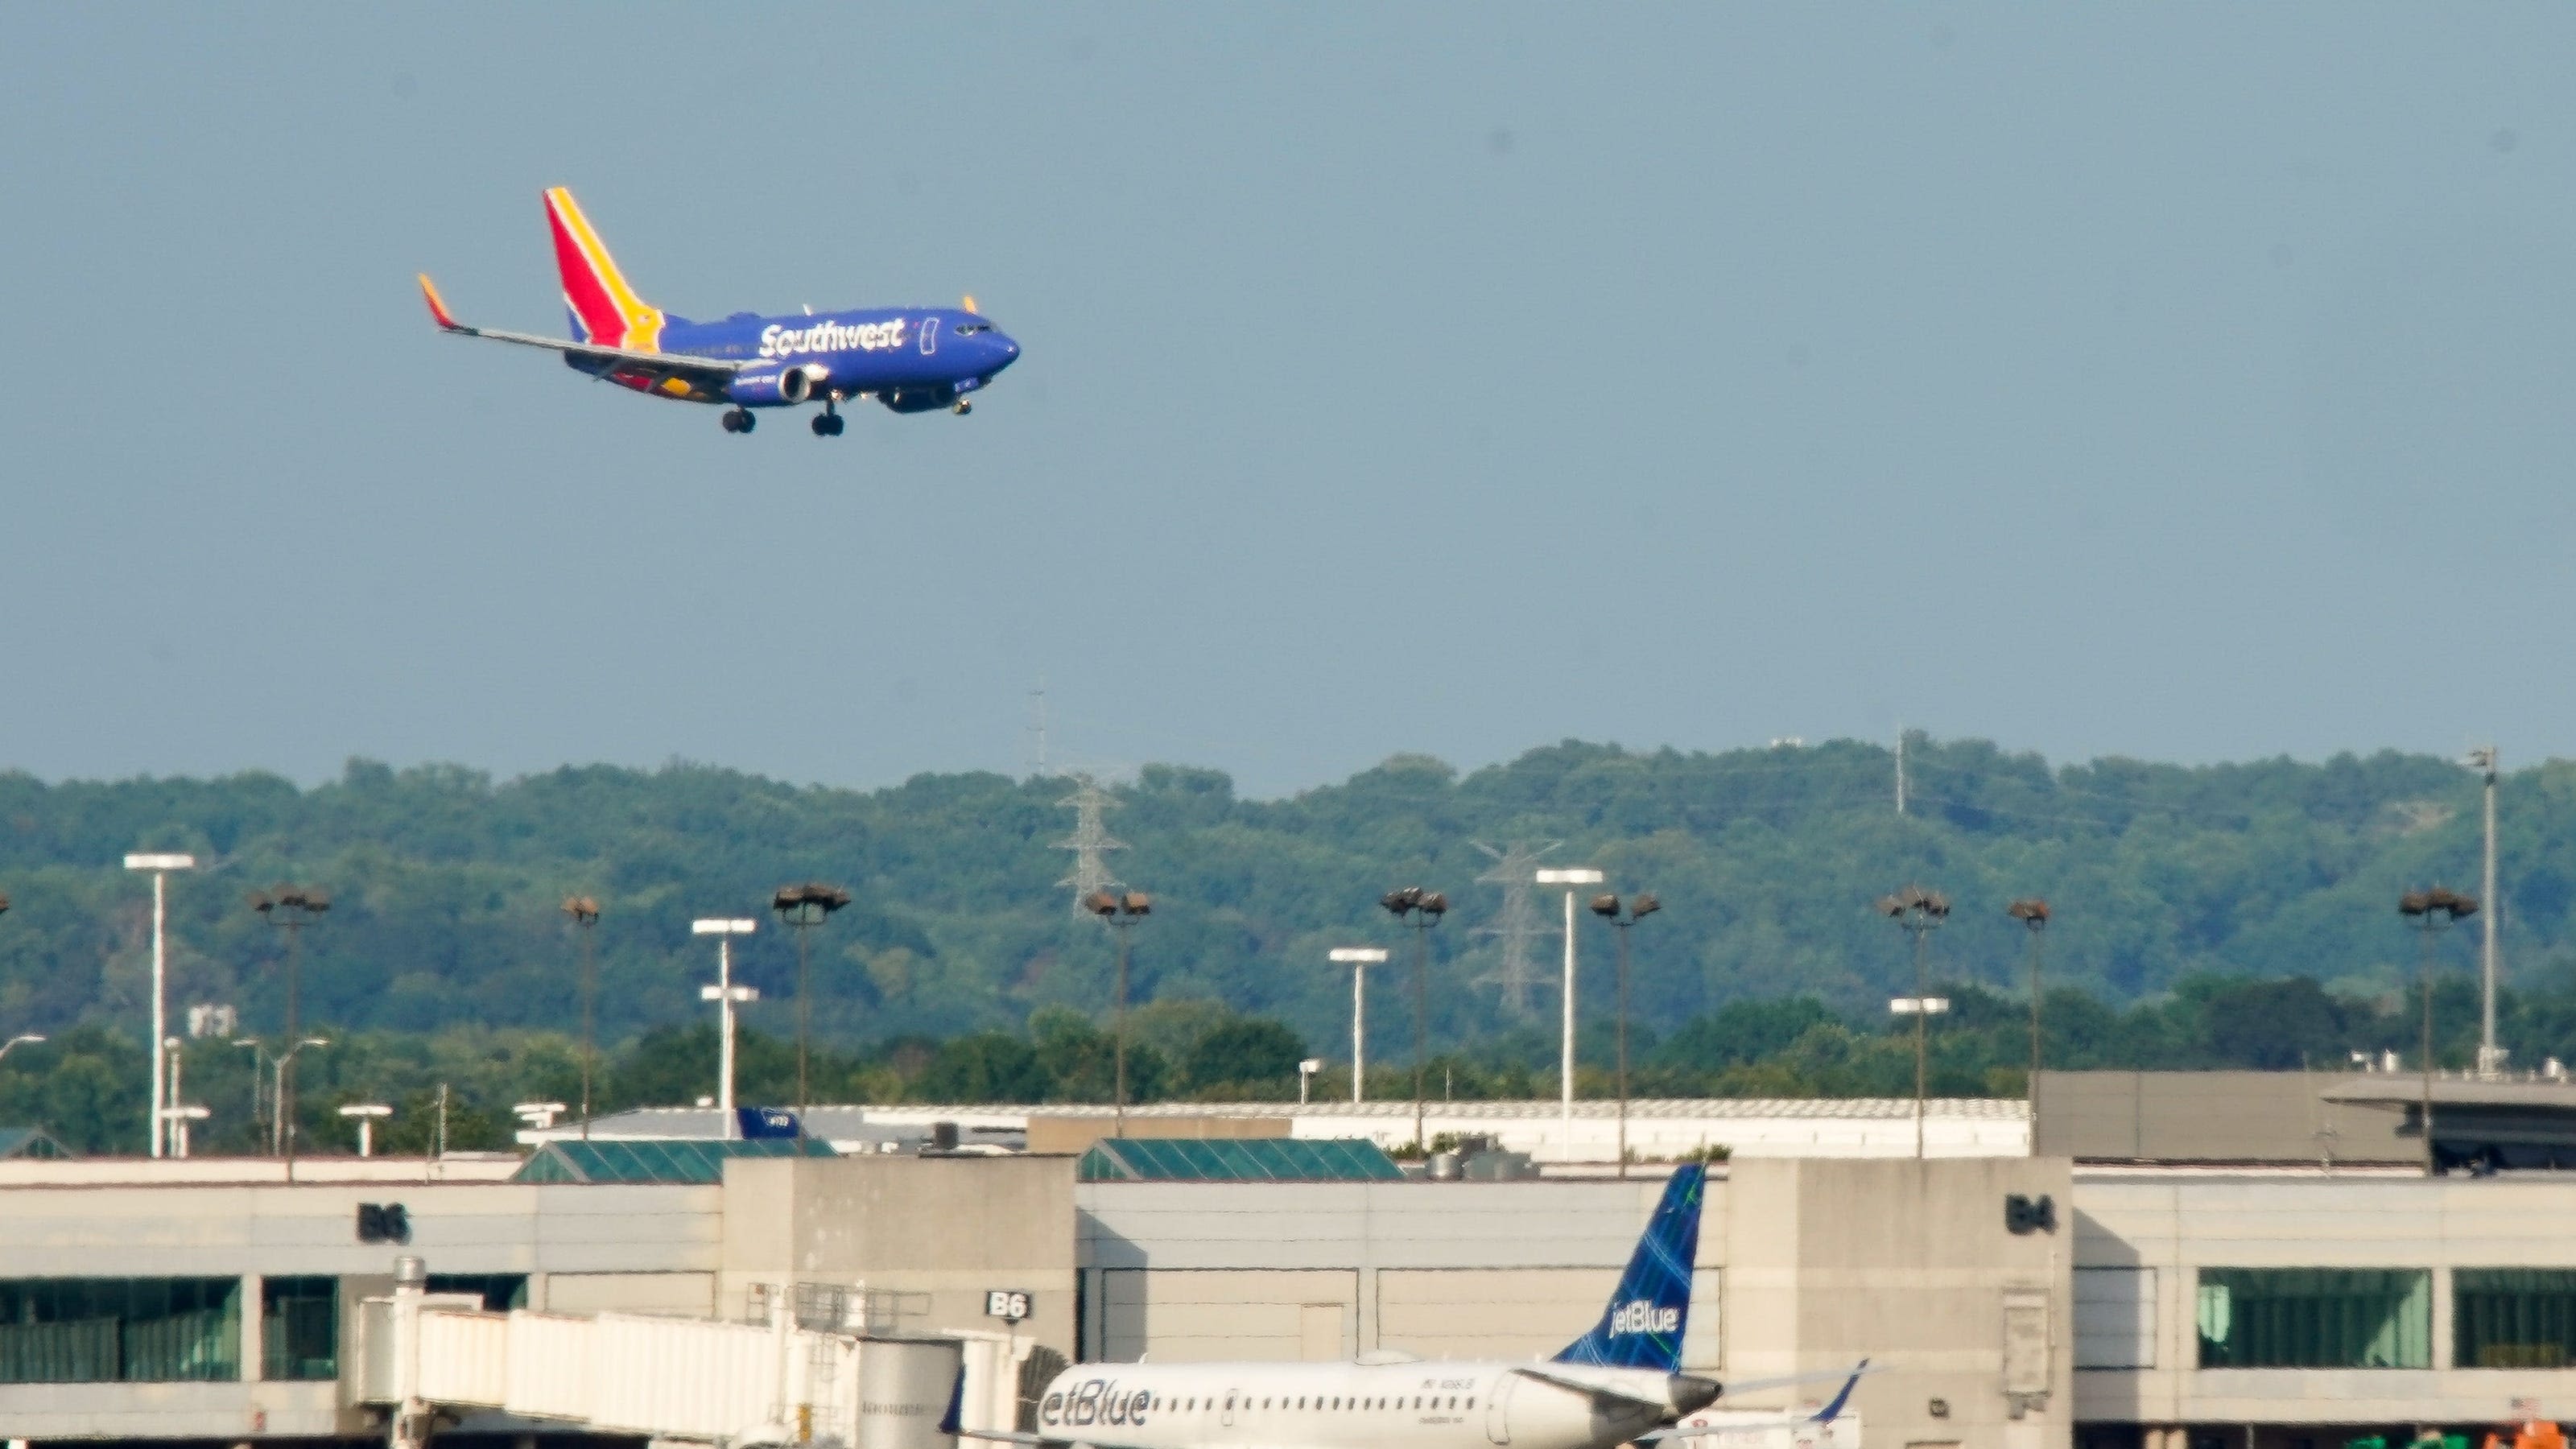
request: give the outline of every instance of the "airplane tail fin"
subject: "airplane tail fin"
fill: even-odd
[[[1599,1322],[1591,1331],[1553,1356],[1556,1363],[1659,1370],[1668,1373],[1679,1371],[1699,1229],[1705,1170],[1700,1164],[1685,1164],[1676,1170]]]
[[[552,241],[566,304],[579,340],[637,351],[657,351],[665,314],[646,303],[633,291],[567,188],[553,187],[544,193]]]

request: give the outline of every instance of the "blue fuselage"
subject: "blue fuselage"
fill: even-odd
[[[766,408],[871,395],[900,413],[946,406],[984,386],[1019,357],[1019,345],[981,316],[961,309],[891,308],[766,317],[746,312],[708,323],[667,316],[660,332],[658,352],[750,364],[723,391],[644,388],[687,400]],[[616,379],[617,368],[569,355],[566,362],[578,369]],[[802,372],[802,384],[788,374]]]

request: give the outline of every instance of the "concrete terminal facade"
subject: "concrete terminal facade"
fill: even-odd
[[[871,1153],[846,1158],[735,1160],[719,1186],[492,1182],[504,1162],[381,1167],[310,1161],[292,1186],[268,1163],[113,1163],[13,1164],[0,1181],[0,1438],[160,1441],[380,1440],[383,1430],[349,1387],[355,1305],[385,1292],[398,1252],[424,1257],[434,1290],[547,1313],[646,1312],[741,1320],[775,1283],[857,1286],[871,1320],[908,1333],[988,1330],[986,1292],[1026,1292],[1031,1316],[1014,1330],[1041,1358],[1326,1358],[1379,1349],[1516,1358],[1555,1350],[1597,1315],[1659,1187],[1658,1169],[1500,1182],[1080,1182],[1073,1157]],[[1884,1365],[1856,1401],[1872,1445],[2020,1449],[2330,1449],[2357,1434],[2576,1411],[2576,1174],[2427,1177],[2414,1167],[2291,1161],[2319,1147],[2318,1133],[2289,1106],[2241,1145],[2256,1165],[2117,1164],[2059,1156],[1739,1157],[1715,1175],[1704,1209],[1689,1362],[1728,1379],[1827,1369],[1865,1355]],[[2091,1125],[2124,1158],[2153,1112],[2092,1100]],[[400,1205],[404,1242],[368,1241],[366,1209]],[[2341,1124],[2341,1143],[2364,1142],[2381,1116]],[[2394,1135],[2357,1156],[2405,1156]],[[2057,1132],[2043,1089],[2039,1139]]]

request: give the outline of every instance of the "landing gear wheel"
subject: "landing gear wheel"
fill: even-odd
[[[832,436],[837,430],[834,425],[837,419],[828,414],[817,414],[810,420],[811,431],[818,437]]]
[[[835,414],[830,416],[830,434],[836,437],[842,435],[845,429],[846,421],[842,416]]]
[[[970,414],[972,410],[972,404],[968,399],[960,398],[953,404],[952,410],[956,415],[963,416]]]
[[[726,431],[736,433],[750,433],[754,429],[756,418],[745,409],[737,407],[722,414],[722,425]]]

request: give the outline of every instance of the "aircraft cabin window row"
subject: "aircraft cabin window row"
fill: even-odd
[[[1319,1411],[1349,1411],[1403,1409],[1407,1407],[1403,1397],[1369,1399],[1314,1396],[1311,1409]],[[1414,1396],[1409,1407],[1416,1409],[1472,1410],[1475,1406],[1475,1397],[1448,1396],[1445,1401],[1437,1396]],[[1177,1406],[1178,1411],[1189,1412],[1217,1408],[1215,1399],[1203,1401],[1193,1396],[1182,1399]],[[1148,1410],[1171,1410],[1175,1407],[1170,1399],[1148,1395],[1144,1407]],[[1278,1401],[1278,1408],[1309,1409],[1308,1396],[1300,1396],[1292,1402]],[[1258,1406],[1267,1411],[1274,1406],[1274,1398],[1265,1397]],[[1252,1406],[1247,1399],[1243,1407],[1248,1409]]]

